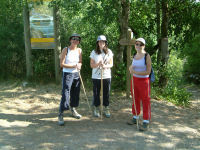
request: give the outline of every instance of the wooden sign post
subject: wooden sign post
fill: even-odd
[[[26,76],[29,81],[32,78],[33,74],[32,56],[31,48],[30,37],[30,27],[29,14],[29,10],[28,5],[29,4],[25,3],[23,11],[24,28],[24,32],[25,48],[26,64]]]
[[[61,76],[59,72],[60,66],[60,62],[59,55],[61,51],[60,35],[59,20],[59,9],[57,5],[55,5],[53,9],[54,26],[54,32],[55,46],[54,50],[55,66],[55,76],[56,82],[58,85],[61,81],[60,78]]]
[[[127,46],[127,64],[126,79],[127,79],[126,84],[126,97],[128,98],[130,95],[130,80],[131,82],[130,77],[129,67],[131,64],[131,53],[132,45],[136,44],[135,43],[135,39],[133,39],[133,33],[131,29],[128,29],[127,33],[127,37],[123,39],[122,39],[119,41],[120,45]]]

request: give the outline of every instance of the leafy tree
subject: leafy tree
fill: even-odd
[[[4,78],[7,78],[11,76],[19,77],[25,73],[24,67],[25,63],[24,58],[24,48],[23,35],[24,37],[23,30],[22,13],[23,7],[22,2],[19,0],[3,0],[1,1],[0,2],[0,21],[1,19],[0,26],[0,40],[1,38],[0,45],[1,52],[0,59],[0,76]]]
[[[200,54],[200,50],[199,52],[200,44],[200,34],[196,35],[194,39],[192,39],[186,44],[184,49],[183,50],[184,54],[186,57],[186,61],[184,67],[185,74],[186,76],[189,80],[194,82],[195,83],[200,84],[200,60],[199,62]]]

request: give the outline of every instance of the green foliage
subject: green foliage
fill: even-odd
[[[166,88],[163,92],[163,96],[169,101],[172,101],[170,102],[177,104],[175,105],[188,106],[189,104],[189,99],[191,95],[185,88],[177,87],[174,85],[173,84],[171,85],[168,84]]]
[[[49,81],[49,79],[54,79],[54,74],[55,76],[54,71],[55,71],[54,68],[54,51],[52,50],[34,50],[32,51],[33,59],[33,71],[34,76],[38,82],[39,81],[44,80]]]
[[[25,72],[25,58],[24,49],[23,30],[22,13],[23,8],[19,0],[15,1],[13,0],[10,0],[6,1],[1,1],[0,4],[0,21],[1,19],[0,26],[0,49],[1,53],[0,58],[0,77],[3,78],[8,78],[13,76],[18,78],[24,76]]]
[[[186,58],[184,66],[184,72],[186,77],[191,81],[192,81],[197,84],[200,84],[200,53],[199,48],[200,50],[200,34],[196,35],[194,39],[191,40],[186,44],[184,50],[183,48],[183,53]]]
[[[135,1],[131,3],[130,8],[131,9],[130,14],[129,25],[133,31],[134,33],[135,38],[142,37],[146,40],[146,48],[149,54],[151,54],[155,53],[153,47],[157,44],[157,40],[156,23],[156,13],[155,15],[156,9],[155,0],[151,0],[153,1]]]
[[[153,97],[157,97],[160,99],[165,99],[174,103],[177,105],[188,106],[189,104],[189,99],[191,95],[184,87],[183,67],[183,60],[177,58],[177,52],[173,51],[172,51],[169,59],[169,63],[167,67],[166,73],[168,77],[168,81],[166,87],[164,88],[159,88],[158,84],[156,87],[154,84],[152,95],[153,93]]]
[[[170,15],[169,24],[169,35],[172,36],[172,43],[171,47],[173,47],[173,49],[177,49],[182,50],[185,44],[186,43],[196,35],[200,30],[199,25],[200,27],[200,16],[199,12],[200,8],[200,3],[195,0],[185,0],[180,2],[179,0],[175,1],[169,1],[169,17]]]
[[[116,90],[125,90],[126,88],[126,65],[124,64],[118,64],[118,70],[114,71],[112,71],[116,73],[112,75],[114,79],[114,81],[112,83],[112,88]]]

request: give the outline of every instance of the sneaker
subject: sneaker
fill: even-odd
[[[139,130],[142,131],[147,131],[149,127],[149,123],[143,122],[143,124],[144,125],[140,126]]]
[[[99,107],[94,107],[94,116],[96,117],[100,117]]]
[[[137,124],[137,122],[138,120],[134,118],[133,118],[128,122],[127,123],[128,125],[132,125]]]
[[[80,119],[82,116],[78,113],[74,107],[71,108],[72,114],[72,116],[77,119]]]
[[[58,125],[63,126],[64,125],[63,114],[64,113],[60,113],[58,116]]]
[[[105,106],[105,112],[104,113],[107,118],[110,118],[110,113],[108,105],[106,108]]]

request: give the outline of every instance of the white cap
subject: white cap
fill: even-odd
[[[100,35],[99,37],[98,35],[97,41],[107,41],[105,36],[104,35]]]
[[[142,38],[138,38],[137,40],[136,38],[136,43],[138,41],[144,44],[145,46],[146,43],[144,39]]]

